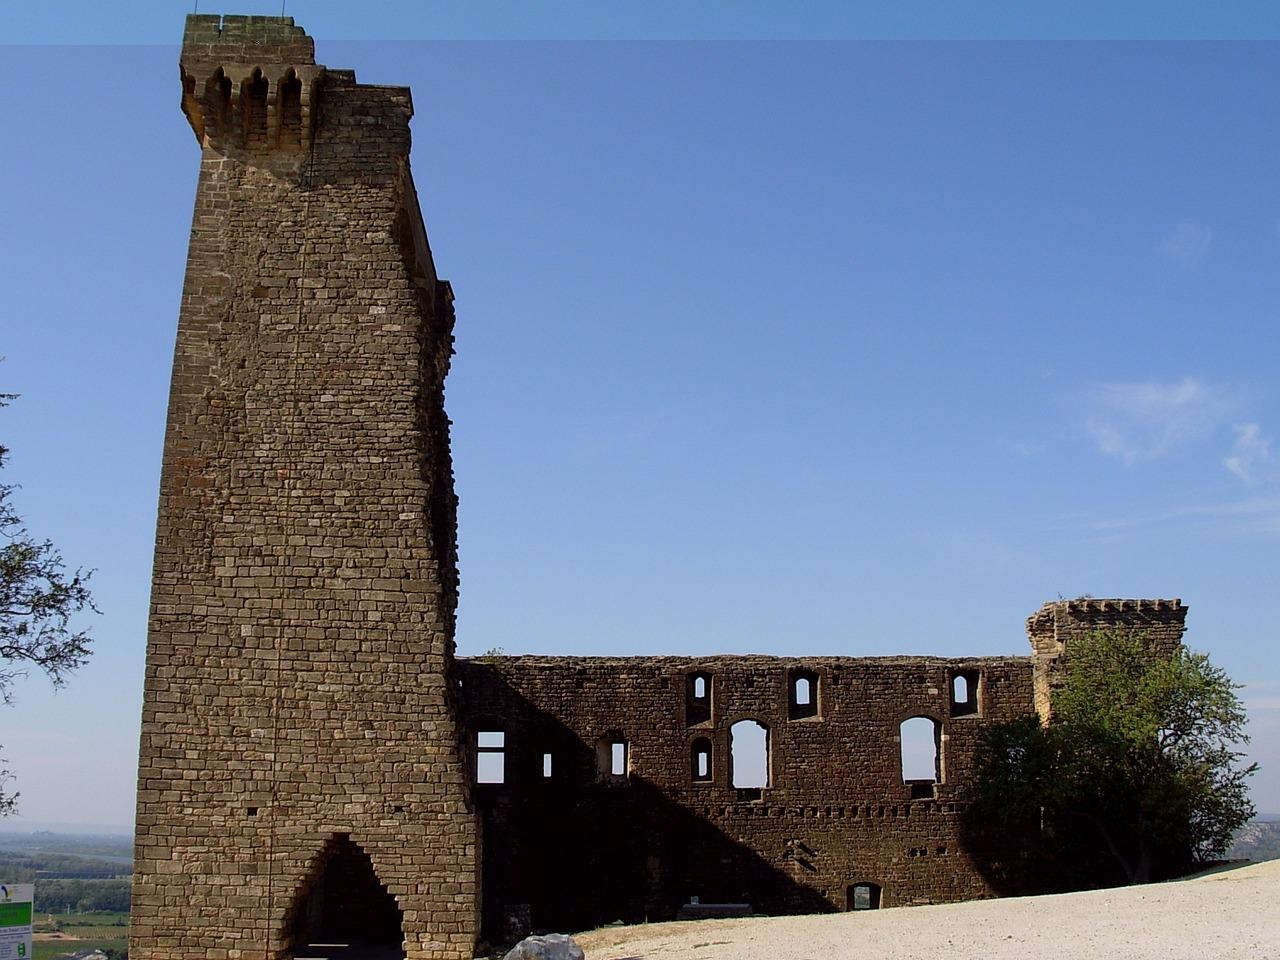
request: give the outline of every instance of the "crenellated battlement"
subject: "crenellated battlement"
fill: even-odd
[[[1097,630],[1119,629],[1140,631],[1146,635],[1157,655],[1172,656],[1180,644],[1184,633],[1187,610],[1180,599],[1118,599],[1074,598],[1046,603],[1027,619],[1026,628],[1032,648],[1034,695],[1037,712],[1047,722],[1051,714],[1051,695],[1065,680],[1065,654],[1072,638]]]
[[[289,17],[197,15],[188,15],[180,62],[182,108],[202,146],[223,152],[240,151],[248,153],[303,152],[311,148],[316,98],[325,67],[315,63],[314,41]]]

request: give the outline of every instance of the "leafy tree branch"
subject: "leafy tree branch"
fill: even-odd
[[[97,612],[88,585],[92,572],[79,569],[69,573],[53,542],[32,537],[11,501],[15,485],[0,484],[0,701],[12,703],[14,684],[33,667],[43,672],[57,688],[65,684],[70,673],[87,663],[92,641],[88,630],[74,628],[72,618],[86,610]],[[6,791],[13,775],[0,769],[0,817],[13,812],[17,796]],[[16,395],[0,393],[0,407],[6,406]],[[4,467],[9,450],[0,444],[0,468]]]

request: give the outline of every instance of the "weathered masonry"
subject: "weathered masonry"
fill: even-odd
[[[405,945],[411,957],[470,958],[478,922],[477,829],[446,675],[452,653],[456,594],[454,498],[442,386],[452,352],[452,291],[435,273],[409,168],[411,99],[407,88],[358,85],[352,72],[317,66],[311,39],[287,18],[190,16],[181,53],[182,106],[202,151],[176,348],[162,472],[141,741],[131,955],[137,960],[277,958],[310,941],[357,938]]]
[[[452,290],[436,274],[409,168],[409,91],[357,83],[353,73],[316,65],[312,42],[289,18],[189,16],[181,56],[182,105],[202,153],[174,364],[161,485],[141,743],[131,951],[134,960],[275,960],[317,942],[360,942],[435,960],[470,958],[478,938],[503,940],[537,928],[575,929],[616,920],[662,919],[719,902],[772,913],[860,909],[997,894],[1008,844],[965,834],[962,796],[983,726],[1047,707],[1071,638],[1097,626],[1142,627],[1168,649],[1180,642],[1186,611],[1179,601],[1077,600],[1047,604],[1029,620],[1030,658],[453,658],[457,580],[453,482],[442,390],[452,354]]]
[[[456,670],[474,755],[475,801],[484,821],[484,934],[493,939],[510,938],[529,928],[581,929],[612,922],[670,919],[695,896],[703,903],[746,903],[765,913],[819,912],[958,900],[1006,893],[1003,865],[1016,846],[971,836],[965,830],[963,797],[982,726],[1030,713],[1040,685],[1053,675],[1070,636],[1101,627],[1146,629],[1161,645],[1179,643],[1187,610],[1179,601],[1085,600],[1048,603],[1027,621],[1034,656],[968,659],[711,657],[590,658],[506,657],[459,661]]]

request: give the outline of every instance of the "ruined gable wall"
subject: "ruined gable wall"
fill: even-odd
[[[131,955],[139,960],[281,956],[290,948],[291,924],[328,842],[343,834],[359,845],[402,910],[408,957],[470,957],[477,923],[476,829],[445,678],[451,656],[456,589],[453,492],[441,391],[451,352],[452,296],[432,268],[408,168],[410,101],[406,88],[359,86],[352,73],[315,66],[310,40],[286,18],[190,17],[183,55],[183,104],[202,149],[165,444],[142,724]]]
[[[978,732],[989,722],[1025,715],[1031,708],[1030,659],[678,657],[627,658],[494,657],[456,664],[468,729],[504,732],[505,783],[476,786],[476,798],[485,818],[485,917],[487,934],[497,937],[526,904],[536,927],[584,928],[603,922],[668,918],[694,895],[706,902],[747,902],[769,914],[845,909],[848,886],[863,881],[882,886],[884,906],[988,896],[996,892],[987,873],[998,852],[969,850],[958,798],[970,772]],[[935,718],[941,729],[941,783],[924,799],[901,779],[900,722],[916,715]],[[730,726],[752,718],[769,728],[770,785],[755,794],[735,789],[730,782]],[[617,736],[627,740],[631,775],[620,779],[603,772],[601,742]],[[799,671],[816,679],[818,715],[796,720],[792,682]],[[952,704],[951,680],[958,671],[978,681],[977,713]],[[710,677],[711,717],[703,721],[690,706],[690,676]],[[711,781],[695,782],[691,750],[700,737],[712,745]],[[553,775],[543,778],[543,753],[552,753]]]

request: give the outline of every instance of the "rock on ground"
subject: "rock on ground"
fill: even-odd
[[[504,960],[584,960],[584,951],[571,937],[561,934],[550,934],[541,936],[531,936],[520,942],[505,955]]]

